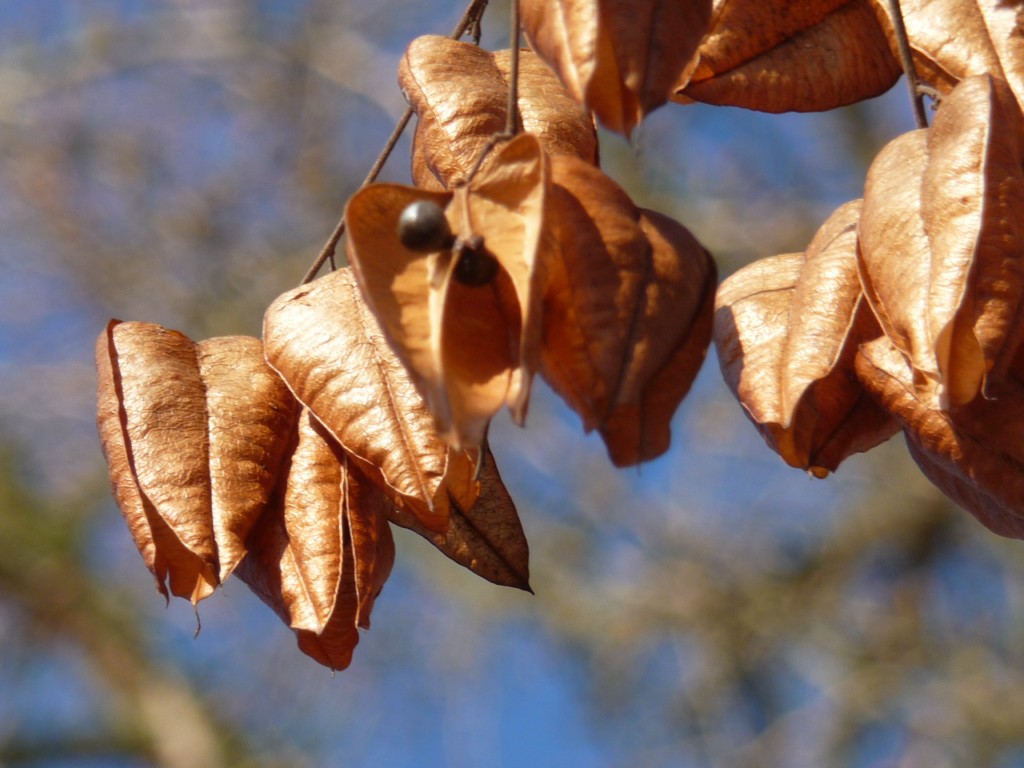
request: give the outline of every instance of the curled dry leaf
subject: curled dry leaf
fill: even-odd
[[[454,501],[447,531],[440,533],[428,530],[413,516],[398,507],[389,507],[389,518],[394,524],[410,529],[425,538],[450,559],[489,581],[501,586],[509,586],[532,592],[529,585],[529,554],[528,545],[513,501],[502,481],[490,449],[484,446],[482,450],[479,478],[481,496],[472,507],[463,507]]]
[[[989,394],[1004,376],[1024,333],[1021,300],[1024,289],[1024,172],[1021,143],[1024,138],[1024,116],[1006,83],[984,75],[965,79],[943,101],[928,135],[928,161],[922,179],[921,216],[931,249],[932,278],[929,319],[940,372],[949,383],[950,401],[958,405],[971,401],[982,387]],[[952,318],[937,310],[953,307]]]
[[[881,332],[862,295],[856,268],[856,226],[862,203],[856,200],[838,208],[819,230],[805,253],[787,254],[760,260],[738,271],[723,282],[716,301],[715,342],[724,379],[766,441],[789,465],[805,469],[822,478],[851,454],[869,449],[891,437],[899,428],[894,419],[873,402],[855,378],[853,367],[857,346]]]
[[[488,52],[477,46],[437,36],[423,36],[410,43],[399,66],[399,83],[419,119],[413,145],[413,181],[417,186],[435,191],[447,188],[457,181],[467,178],[477,159],[496,135],[504,131],[506,126],[510,63],[509,51]],[[552,71],[531,50],[520,51],[518,82],[518,103],[523,130],[535,136],[548,155],[571,154],[594,164],[597,160],[597,140],[593,122],[565,90]]]
[[[296,561],[280,511],[270,508],[260,519],[249,536],[249,553],[234,572],[262,601],[274,610],[286,625],[293,626],[292,609],[300,607],[288,601],[302,588],[302,576],[296,568]],[[339,588],[332,601],[333,610],[324,626],[318,630],[295,628],[298,646],[301,650],[319,663],[336,670],[344,669],[350,664],[353,651],[359,640],[358,630],[355,623],[357,610],[354,576],[354,564],[351,557],[343,557],[339,563],[341,570],[337,584]],[[336,523],[342,528],[343,546],[348,547],[348,528],[341,517]]]
[[[927,160],[927,131],[918,130],[903,134],[886,145],[872,162],[867,175],[864,203],[858,230],[858,259],[862,288],[884,332],[898,349],[907,356],[915,372],[915,384],[920,392],[936,391],[941,378],[932,340],[929,336],[930,286],[932,281],[930,248],[921,217],[921,180]]]
[[[395,546],[388,521],[390,512],[395,506],[379,486],[362,471],[357,463],[345,461],[344,465],[346,480],[344,499],[344,513],[350,533],[351,551],[354,563],[354,579],[357,600],[356,623],[360,628],[369,629],[371,612],[374,604],[392,570],[395,557]]]
[[[707,27],[712,5],[711,0],[644,0],[629,2],[618,0],[523,0],[520,4],[523,28],[532,47],[557,73],[574,99],[591,109],[607,128],[628,136],[644,116],[667,101]]]
[[[1003,378],[1024,332],[1018,319],[1024,282],[1020,217],[1024,207],[1024,174],[1021,157],[1022,116],[1006,85],[987,76],[965,79],[942,103],[932,128],[900,136],[879,154],[868,173],[864,212],[861,222],[861,270],[864,289],[886,333],[912,363],[919,391],[933,390],[941,408],[954,407],[971,401],[983,389],[988,392]]]
[[[552,158],[552,189],[550,207],[555,245],[549,263],[550,276],[544,298],[542,372],[548,382],[582,418],[585,430],[598,429],[616,466],[628,466],[654,458],[667,450],[670,440],[669,421],[691,385],[703,361],[710,338],[711,312],[716,276],[713,260],[685,228],[660,214],[639,209],[616,183],[597,169],[571,157]]]
[[[489,418],[506,403],[520,424],[525,417],[531,379],[539,356],[541,291],[546,276],[537,252],[546,245],[545,203],[548,185],[547,158],[536,139],[524,133],[501,147],[490,165],[450,196],[394,185],[371,185],[356,193],[346,207],[348,257],[359,285],[397,354],[407,366],[435,418],[439,430],[454,446],[472,448],[482,443]],[[398,230],[399,218],[408,205],[421,200],[447,209],[445,216],[456,242],[426,253],[406,247]],[[481,281],[460,275],[468,264],[493,261],[498,269]]]
[[[947,412],[921,400],[914,385],[913,372],[903,355],[883,336],[863,346],[856,358],[856,371],[864,386],[902,423],[911,453],[927,477],[951,499],[969,511],[989,529],[1003,536],[1024,539],[1024,437],[1019,426],[1024,413],[1024,388],[1017,386],[1006,390],[998,400],[978,398],[967,406]]]
[[[827,110],[879,95],[890,88],[902,74],[898,59],[889,49],[886,36],[868,0],[814,0],[806,3],[787,0],[726,0],[716,4],[709,31],[678,85],[677,100],[736,106],[770,112]]]
[[[343,269],[279,296],[267,311],[264,322],[264,338],[268,363],[281,374],[300,402],[308,406],[350,456],[366,467],[378,467],[395,502],[408,508],[427,528],[444,531],[448,526],[449,492],[446,476],[453,462],[472,463],[469,455],[449,451],[434,429],[433,419],[404,366],[390,349],[374,316],[365,305],[350,271]],[[460,498],[459,503],[471,507],[474,497]]]
[[[278,378],[264,364],[259,340],[243,337],[225,337],[196,344],[183,335],[153,324],[112,321],[97,342],[98,390],[98,425],[116,497],[137,545],[162,594],[170,593],[199,602],[231,571],[245,551],[241,543],[273,490],[294,412],[294,401]]]
[[[209,437],[209,466],[213,526],[220,566],[219,579],[225,580],[244,555],[244,539],[270,497],[287,445],[285,438],[296,415],[297,405],[280,378],[266,365],[261,340],[251,337],[231,336],[203,340],[196,345],[199,371],[205,386]]]
[[[697,376],[711,340],[717,271],[713,259],[687,229],[669,217],[651,210],[640,209],[640,227],[650,245],[650,266],[641,302],[633,311],[630,349],[616,398],[616,405],[599,431],[615,466],[630,466],[655,458],[669,449],[671,437],[670,420]]]
[[[500,264],[499,276],[505,275],[513,287],[519,323],[512,321],[511,309],[504,310],[516,365],[512,370],[507,401],[515,419],[521,424],[525,417],[531,378],[539,363],[543,287],[546,282],[546,262],[541,255],[541,250],[550,246],[546,217],[546,205],[549,186],[549,160],[538,141],[529,134],[522,134],[501,147],[490,166],[478,175],[466,186],[456,191],[452,207],[452,216],[461,223],[460,231],[483,236],[485,250]],[[446,328],[463,320],[458,312],[449,315],[448,303],[444,302],[447,323],[440,330],[443,335]],[[482,345],[477,340],[475,353],[483,353]],[[499,306],[509,307],[513,302],[506,299]]]
[[[281,571],[281,596],[290,618],[289,623],[293,628],[318,633],[323,631],[335,609],[342,572],[343,508],[347,478],[343,457],[309,411],[304,408],[295,427],[296,437],[288,468],[279,491],[278,506],[266,513],[272,518],[280,517],[280,528],[286,535],[282,541],[277,535],[278,527],[269,525],[261,532],[266,539],[255,538],[251,543],[255,563],[272,550],[280,561],[275,567]]]
[[[975,75],[989,73],[1008,82],[1019,101],[1024,102],[1024,42],[1019,31],[1024,27],[1024,8],[1018,0],[899,0],[917,74],[922,81],[944,93],[950,92],[960,80]],[[895,56],[898,48],[888,0],[871,0],[888,37],[890,47]]]
[[[650,246],[639,225],[639,211],[623,189],[599,169],[570,158],[552,158],[552,189],[549,202],[556,246],[549,264],[549,284],[544,298],[542,375],[581,417],[587,432],[603,424],[613,406],[629,350],[632,323],[628,319],[639,306],[651,263]]]
[[[98,371],[98,425],[115,497],[146,565],[155,576],[159,590],[166,596],[168,579],[171,593],[197,602],[211,594],[218,582],[218,567],[209,506],[210,493],[206,441],[206,416],[202,382],[198,373],[193,342],[181,334],[152,324],[110,322],[97,341],[96,356]],[[181,408],[166,408],[167,403],[181,404]],[[196,516],[195,508],[207,512]]]
[[[296,630],[297,647],[304,653],[323,665],[335,670],[345,669],[350,664],[352,655],[359,638],[358,630],[356,624],[359,609],[354,572],[356,565],[351,557],[345,557],[338,595],[335,601],[335,610],[322,632],[316,633],[304,630]],[[343,545],[346,550],[350,549],[351,535],[346,519],[343,525]]]
[[[358,638],[357,627],[369,628],[372,605],[389,574],[394,560],[394,547],[385,511],[391,505],[382,489],[368,481],[308,409],[303,409],[294,428],[291,454],[272,503],[266,508],[247,540],[248,554],[237,569],[236,574],[296,632],[299,648],[325,666],[338,670],[347,667]]]

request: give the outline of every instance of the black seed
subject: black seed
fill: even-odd
[[[451,230],[442,208],[435,203],[428,201],[417,201],[406,206],[398,219],[397,234],[403,246],[412,251],[427,252],[450,248],[453,242]]]
[[[470,287],[481,287],[492,282],[497,273],[498,263],[496,259],[485,251],[481,246],[477,248],[467,248],[461,250],[453,275],[454,279],[461,284]]]

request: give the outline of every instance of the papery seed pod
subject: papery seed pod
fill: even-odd
[[[876,96],[891,88],[902,72],[897,55],[889,49],[887,38],[868,0],[732,0],[716,3],[709,30],[692,61],[682,73],[675,99],[741,107],[775,113],[789,111],[822,111]]]
[[[545,202],[548,186],[548,160],[535,136],[523,134],[497,148],[493,160],[450,196],[397,185],[371,185],[354,194],[346,208],[348,258],[361,290],[393,349],[409,372],[432,413],[439,433],[455,447],[472,449],[481,446],[489,419],[505,404],[520,424],[525,417],[531,379],[538,365],[542,287],[545,281],[544,261],[538,255],[548,244]],[[407,249],[396,234],[396,223],[407,206],[424,200],[444,208],[449,226],[456,238],[453,248],[426,254]]]
[[[1024,336],[1022,297],[1024,290],[1024,252],[1020,242],[1024,233],[1018,212],[1024,207],[1024,172],[1022,168],[1024,119],[1006,84],[985,75],[966,79],[942,102],[931,129],[907,133],[890,142],[873,161],[867,177],[864,210],[860,224],[860,268],[863,288],[885,333],[912,363],[918,395],[933,397],[938,408],[949,409],[968,404],[980,394],[993,396]]]
[[[210,507],[210,487],[205,394],[196,359],[195,344],[184,335],[153,324],[111,321],[97,342],[99,426],[114,492],[141,554],[157,580],[158,589],[166,596],[168,582],[171,594],[197,602],[210,595],[218,583],[219,568]]]
[[[1007,83],[986,75],[964,79],[943,101],[928,132],[928,160],[921,179],[921,219],[930,247],[929,330],[948,400],[955,405],[967,404],[982,391],[986,397],[995,396],[1024,335],[1024,117]]]
[[[523,29],[533,49],[554,69],[573,98],[590,109],[607,128],[628,136],[646,115],[667,101],[707,28],[712,6],[711,0],[640,0],[612,3],[593,0],[521,0],[520,5]]]
[[[277,481],[295,413],[295,402],[282,381],[264,363],[262,346],[258,339],[236,336],[211,339],[196,344],[182,334],[148,323],[112,321],[97,342],[99,428],[117,500],[147,566],[155,575],[160,592],[185,597],[195,603],[209,595],[222,578],[226,578],[245,554],[244,539],[270,498]]]
[[[951,499],[969,511],[983,524],[995,533],[1012,538],[1024,538],[1024,436],[1019,426],[1024,415],[1024,388],[1017,386],[1007,389],[997,401],[978,398],[966,406],[947,413],[919,395],[913,385],[913,371],[905,358],[887,338],[883,337],[862,346],[856,360],[856,370],[859,378],[876,399],[897,418],[903,427],[912,455],[928,478]]]
[[[418,187],[431,190],[442,190],[468,178],[481,154],[492,145],[494,136],[506,130],[510,63],[510,51],[490,52],[471,44],[437,36],[422,36],[410,42],[399,66],[398,80],[418,118],[412,153],[412,179]],[[519,51],[518,87],[518,107],[523,131],[535,136],[548,156],[570,154],[591,163],[597,163],[597,140],[593,120],[568,94],[552,71],[531,51]],[[494,157],[493,153],[482,160],[485,168]]]
[[[1021,11],[1019,2],[999,0],[900,0],[899,7],[919,81],[946,95],[962,80],[972,76],[986,74],[1008,81],[1019,102],[1024,99],[1024,57],[1020,45]],[[871,0],[876,14],[886,32],[893,55],[898,55],[898,39],[892,20],[892,8],[889,0]]]
[[[733,273],[720,287],[716,301],[715,341],[723,377],[769,446],[789,464],[823,478],[851,454],[869,449],[891,437],[899,428],[894,419],[868,396],[853,374],[854,357],[859,345],[882,334],[860,288],[856,257],[856,229],[862,202],[854,201],[838,208],[823,224],[804,253],[785,254],[758,260]]]
[[[585,430],[599,429],[615,465],[627,466],[651,459],[666,451],[670,443],[669,421],[700,368],[709,342],[716,271],[710,256],[683,226],[659,214],[639,209],[613,180],[596,168],[573,157],[552,157],[552,192],[549,203],[554,236],[544,299],[542,375],[582,418]]]
[[[220,568],[219,579],[226,579],[245,553],[244,542],[249,530],[270,499],[282,466],[298,405],[282,380],[265,362],[263,346],[259,339],[245,336],[229,336],[203,340],[197,344],[197,363],[205,388],[209,441],[209,469],[211,484],[211,512]]]
[[[485,579],[500,586],[508,586],[532,592],[529,583],[529,547],[513,501],[500,476],[491,450],[485,446],[481,450],[478,473],[479,493],[477,501],[471,507],[454,502],[447,530],[442,532],[428,530],[412,515],[398,507],[389,507],[387,513],[392,523],[416,532],[432,544],[447,557]]]
[[[372,606],[391,570],[395,552],[386,513],[392,504],[382,486],[369,480],[308,409],[303,409],[293,426],[290,455],[272,501],[245,540],[249,552],[236,571],[239,578],[295,632],[300,650],[333,670],[347,668],[359,638],[358,628],[369,628]]]
[[[429,529],[444,531],[448,523],[450,489],[445,479],[451,461],[470,462],[460,454],[449,455],[447,444],[437,436],[431,415],[404,366],[389,347],[376,320],[365,305],[350,270],[341,269],[281,296],[268,309],[263,323],[267,360],[282,376],[299,400],[310,408],[349,455],[366,466],[378,468],[396,504],[403,505]],[[471,505],[474,498],[459,497],[460,503]],[[398,240],[392,226],[390,236]]]

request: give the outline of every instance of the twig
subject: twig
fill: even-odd
[[[361,188],[375,181],[410,120],[414,109],[410,106],[406,108],[367,175],[360,186]],[[323,248],[303,278],[301,284],[305,284],[313,280],[326,261],[330,260],[332,269],[336,268],[334,257],[337,246],[345,231],[344,213],[339,220]]]
[[[508,139],[512,135],[504,133],[493,134],[484,145],[478,154],[469,172],[465,178],[456,180],[452,185],[454,187],[461,186],[469,183],[475,176],[481,168],[485,160],[490,153],[499,143]]]
[[[449,37],[458,40],[467,30],[471,30],[475,41],[478,45],[480,34],[480,22],[489,0],[472,0],[463,15],[459,22]]]
[[[409,105],[403,113],[367,175],[360,186],[361,188],[375,181],[411,119],[414,109]],[[334,258],[338,244],[345,231],[344,213],[338,222],[321,251],[302,279],[301,284],[309,283],[315,278],[325,262],[330,261],[333,270],[335,267]],[[489,0],[471,0],[460,20],[449,37],[456,40],[462,37],[468,29],[472,31],[475,41],[479,41],[479,24]],[[512,66],[516,66],[514,53]]]
[[[458,181],[456,185],[467,184],[473,179],[483,165],[487,157],[497,145],[513,138],[522,130],[521,114],[518,105],[519,53],[520,21],[518,0],[512,0],[510,15],[510,54],[509,85],[506,112],[506,124],[504,130],[491,136],[478,154],[471,169],[466,177]]]
[[[505,134],[516,135],[521,129],[521,122],[518,104],[519,50],[520,26],[519,4],[517,0],[511,0],[510,19],[510,76]]]
[[[902,67],[905,73],[910,94],[916,123],[918,128],[928,128],[928,123],[924,105],[923,96],[913,60],[911,50],[903,17],[900,7],[899,0],[888,0],[897,42],[897,46]]]

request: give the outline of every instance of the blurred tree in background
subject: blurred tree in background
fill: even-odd
[[[497,419],[496,453],[531,540],[534,598],[484,584],[441,558],[417,538],[398,534],[398,565],[351,668],[335,678],[295,650],[292,635],[234,579],[195,616],[184,604],[161,605],[110,496],[94,425],[93,340],[109,317],[155,321],[195,337],[259,332],[263,310],[276,295],[298,283],[404,106],[393,76],[404,45],[416,35],[448,31],[461,12],[458,3],[196,0],[37,0],[0,6],[0,378],[0,766],[638,765],[647,766],[1024,766],[1024,564],[1019,543],[998,539],[948,503],[922,478],[898,441],[846,463],[836,477],[816,482],[787,467],[763,445],[718,377],[713,355],[676,419],[673,451],[638,471],[614,472],[597,437],[582,437],[577,419],[545,389],[537,394],[525,432]],[[602,165],[638,202],[682,219],[716,256],[723,276],[759,256],[802,249],[831,208],[861,194],[866,164],[883,144],[912,123],[903,92],[823,115],[771,116],[703,106],[665,107],[645,123],[633,145],[603,136]],[[505,4],[495,2],[484,22],[484,44],[503,48]],[[385,170],[389,180],[408,180],[407,142]]]

